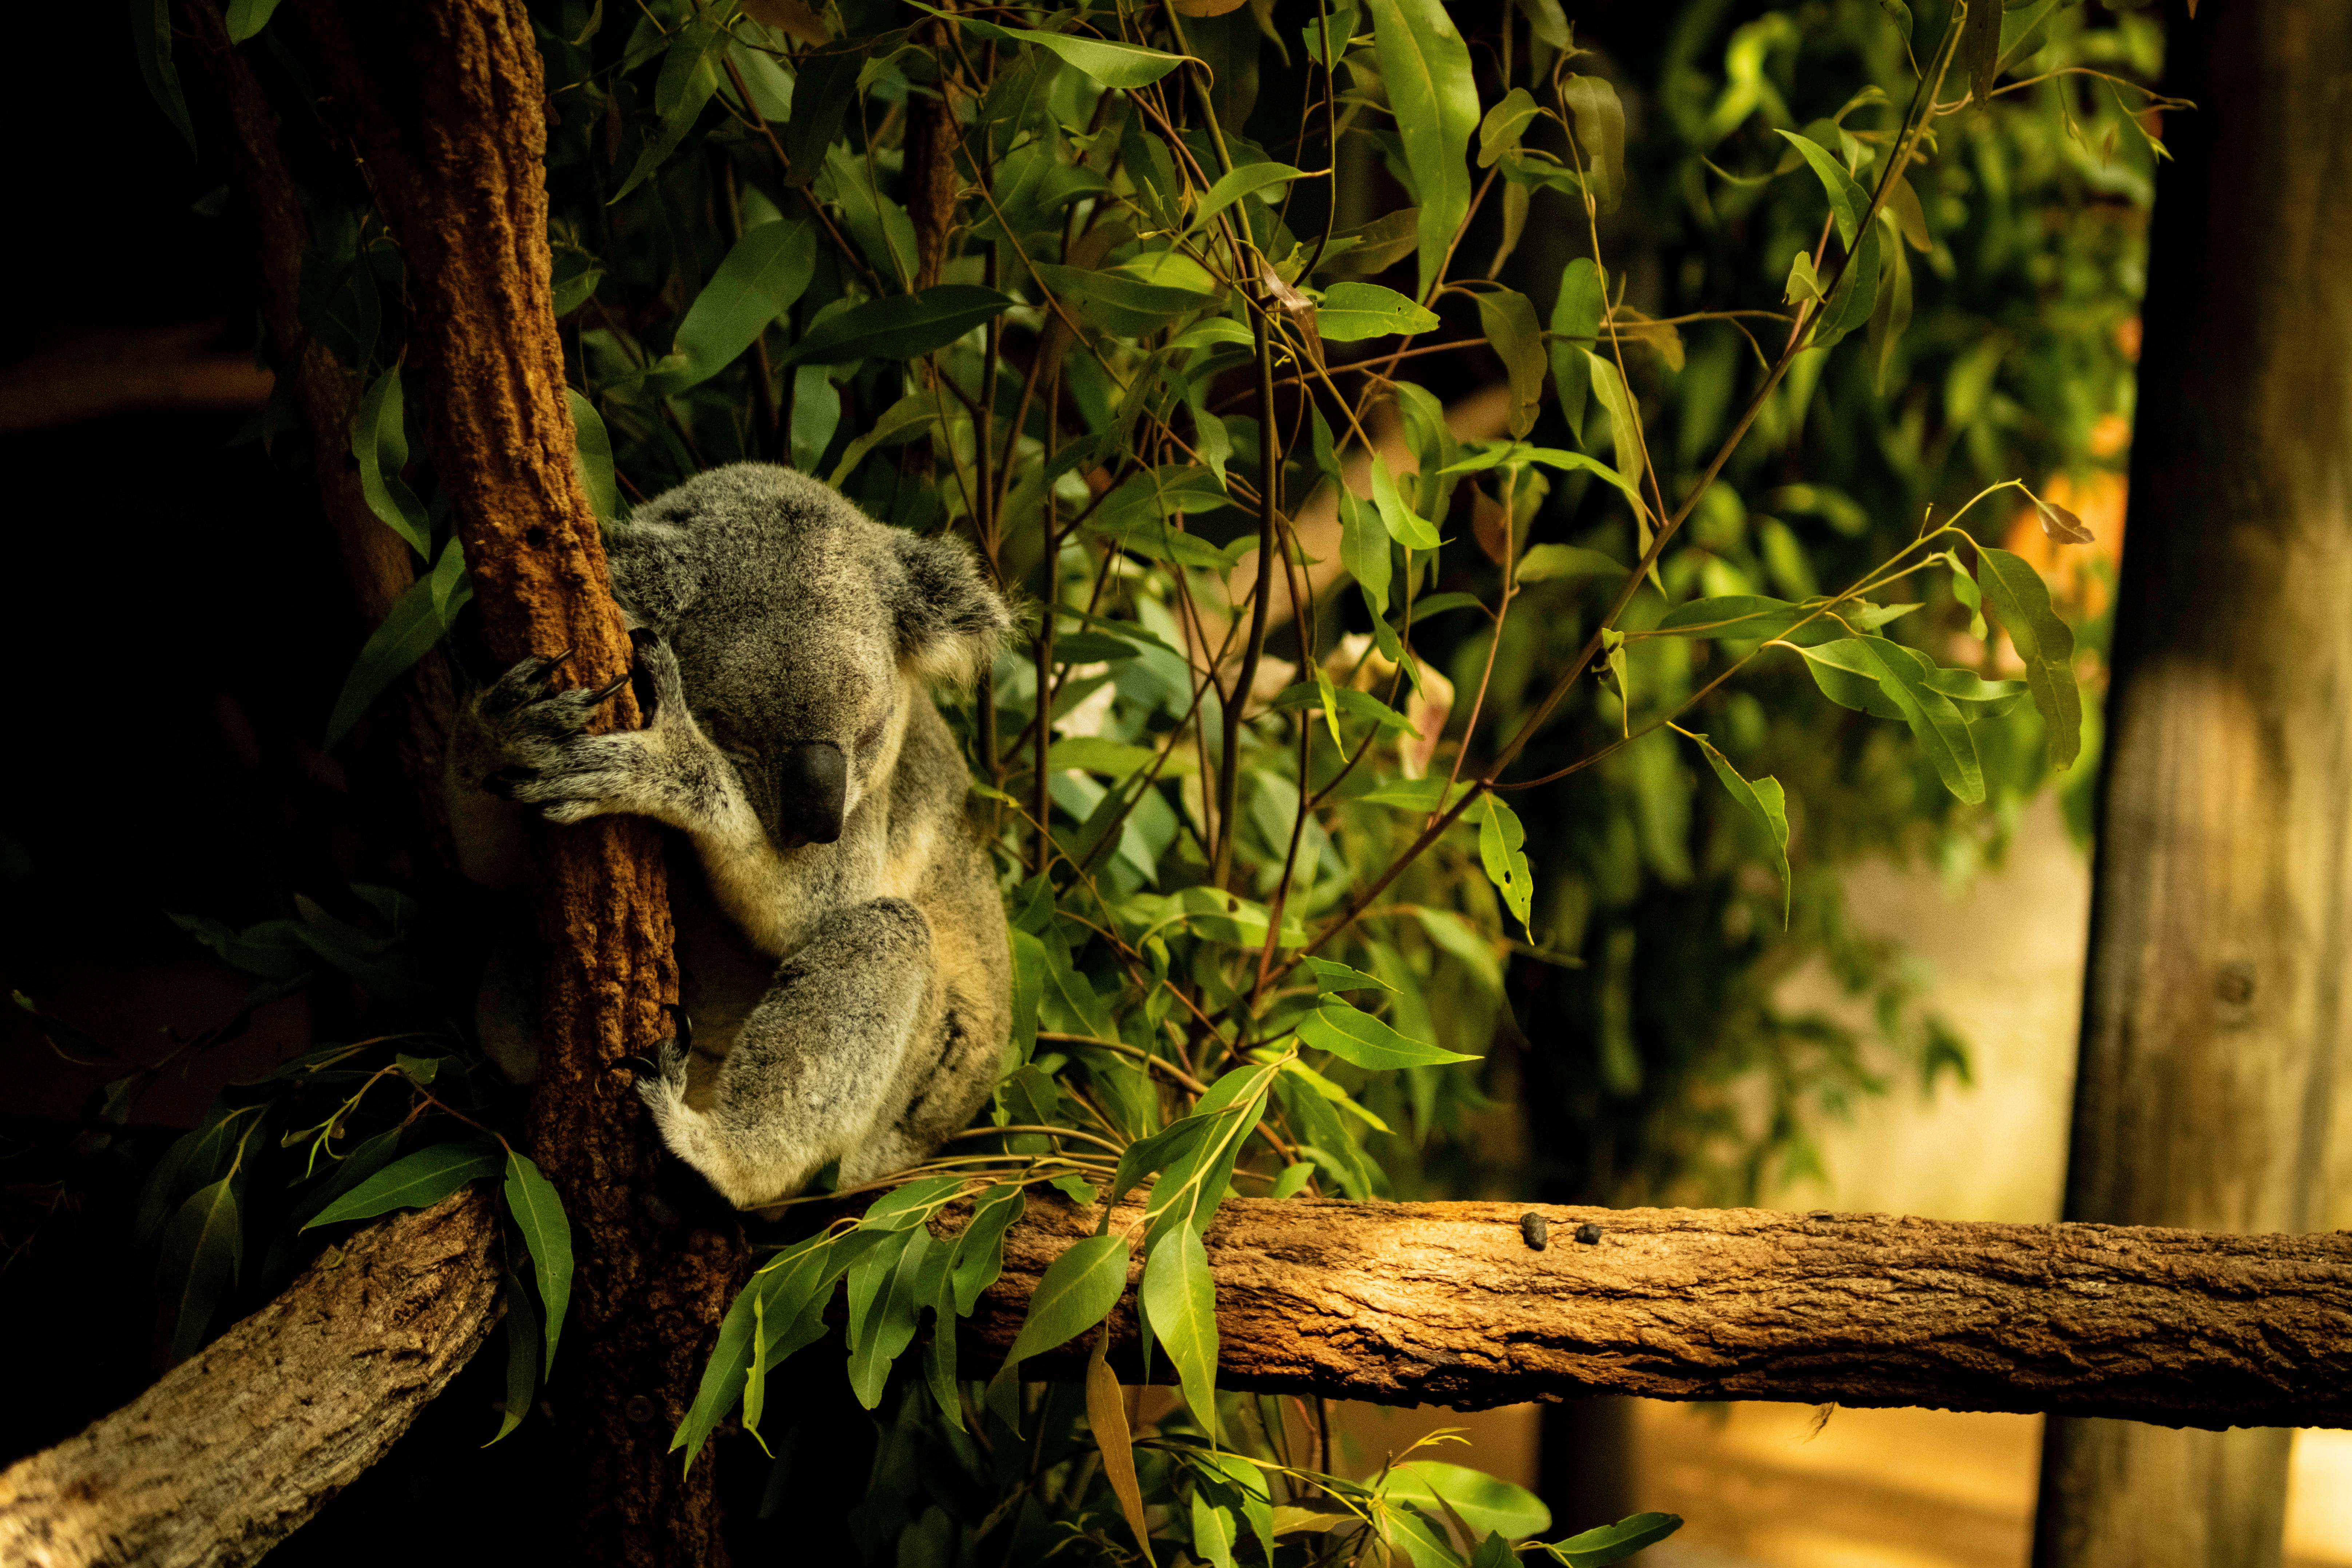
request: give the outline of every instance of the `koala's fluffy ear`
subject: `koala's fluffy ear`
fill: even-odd
[[[672,634],[701,592],[701,563],[696,543],[684,530],[672,523],[639,516],[607,535],[607,563],[615,595],[635,624],[648,626],[666,636]]]
[[[1013,615],[1002,596],[987,583],[969,547],[951,536],[922,537],[894,529],[893,544],[904,572],[904,585],[894,605],[902,657],[929,679],[969,683],[991,662],[1013,626]]]

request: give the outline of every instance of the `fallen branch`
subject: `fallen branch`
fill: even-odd
[[[1750,1400],[2098,1415],[2176,1426],[2352,1426],[2352,1234],[2250,1236],[2094,1225],[2026,1226],[1755,1210],[1604,1210],[1478,1203],[1371,1204],[1229,1200],[1204,1238],[1217,1283],[1221,1380],[1226,1386],[1465,1409],[1605,1392],[1666,1400]],[[973,1318],[974,1351],[1003,1352],[1045,1266],[1099,1217],[1044,1199],[1008,1234],[1004,1274]],[[1114,1358],[1123,1329],[1134,1378],[1132,1298],[1114,1321]],[[1520,1219],[1530,1211],[1546,1219],[1547,1247],[1529,1247]],[[1066,1351],[1066,1367],[1031,1362],[1032,1375],[1076,1375],[1081,1358]]]
[[[139,1398],[67,1441],[0,1471],[0,1562],[26,1568],[164,1568],[253,1563],[383,1455],[484,1341],[495,1318],[499,1279],[489,1253],[498,1226],[488,1200],[466,1192],[430,1210],[369,1227],[321,1258],[280,1296],[167,1374]]]

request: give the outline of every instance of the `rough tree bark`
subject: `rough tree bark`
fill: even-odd
[[[1959,1223],[1854,1214],[1584,1208],[1477,1203],[1371,1204],[1232,1199],[1204,1237],[1217,1286],[1221,1380],[1234,1387],[1468,1409],[1611,1392],[1664,1400],[1756,1400],[2111,1415],[2172,1426],[2352,1426],[2352,1236],[2228,1236],[2147,1228]],[[1003,1278],[984,1296],[969,1330],[977,1353],[1008,1348],[1030,1294],[1052,1259],[1097,1224],[1087,1212],[1041,1198],[1008,1235]],[[1084,1357],[1075,1347],[1024,1367],[1075,1375]],[[1520,1220],[1530,1211],[1549,1219],[1549,1246],[1529,1247]],[[1131,1299],[1114,1323],[1113,1356],[1134,1342]]]
[[[496,1214],[479,1193],[459,1193],[434,1209],[369,1228],[314,1265],[283,1294],[172,1371],[139,1398],[68,1441],[0,1472],[0,1561],[20,1568],[229,1567],[256,1561],[383,1455],[480,1345],[497,1315]]]
[[[2346,973],[2352,959],[2352,214],[2337,190],[2352,155],[2352,9],[2334,0],[2230,0],[2189,21],[2173,15],[2168,89],[2198,103],[2164,128],[2175,158],[2159,174],[2110,712],[2109,752],[2065,1214],[2075,1219],[2242,1231],[2298,1231],[2320,1223],[2332,1084],[2347,1055]],[[2047,1431],[2035,1557],[2039,1568],[2254,1568],[2280,1561],[2289,1432],[2170,1433],[2120,1423],[2057,1421]]]
[[[546,102],[540,52],[520,0],[424,0],[402,5],[311,5],[299,18],[404,255],[416,320],[413,341],[428,379],[436,470],[453,500],[490,651],[500,659],[571,653],[561,678],[597,685],[629,671],[630,643],[608,585],[599,529],[580,479],[551,294],[543,170]],[[726,1300],[747,1259],[740,1226],[701,1225],[655,1196],[659,1148],[622,1059],[668,1032],[661,1006],[677,996],[665,875],[655,826],[636,818],[607,818],[546,835],[538,886],[549,964],[532,1121],[532,1152],[559,1189],[583,1242],[557,1403],[579,1448],[576,1560],[639,1563],[724,1561],[709,1466],[688,1474],[667,1456],[667,1436],[689,1402]],[[626,687],[613,700],[613,723],[639,721]]]
[[[1465,1408],[1604,1392],[1674,1400],[1740,1399],[2097,1415],[2209,1428],[2246,1422],[2352,1426],[2352,1234],[2256,1237],[2112,1226],[1963,1224],[1862,1215],[1545,1207],[1549,1245],[1528,1247],[1519,1205],[1314,1203],[1229,1201],[1205,1238],[1219,1289],[1220,1376],[1226,1386]],[[237,1562],[236,1542],[280,1536],[391,1441],[429,1391],[404,1357],[444,1381],[483,1336],[494,1287],[483,1204],[457,1214],[455,1201],[425,1219],[478,1239],[422,1255],[399,1219],[353,1240],[348,1257],[439,1259],[372,1315],[310,1316],[351,1268],[320,1269],[130,1408],[0,1478],[0,1556],[16,1541],[47,1539],[48,1563],[152,1568]],[[1034,1286],[1055,1257],[1095,1227],[1086,1212],[1041,1196],[1006,1237],[1005,1269],[969,1324],[967,1373],[982,1375],[1011,1342]],[[1086,1358],[1076,1345],[1024,1363],[1024,1376],[1078,1378]],[[212,1413],[205,1390],[306,1391],[317,1409],[254,1394],[236,1410]],[[1114,1359],[1136,1378],[1132,1299],[1114,1314]],[[152,1516],[196,1507],[186,1522]],[[153,1484],[162,1453],[171,1485]],[[387,1413],[368,1417],[370,1389]]]

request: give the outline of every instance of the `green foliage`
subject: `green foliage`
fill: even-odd
[[[1580,49],[1549,0],[1472,21],[1428,0],[1182,12],[990,12],[840,0],[788,36],[761,5],[539,0],[550,107],[551,241],[583,482],[602,519],[720,462],[789,460],[898,527],[966,534],[1033,618],[958,713],[1013,921],[1013,1034],[986,1121],[879,1194],[821,1193],[772,1218],[772,1254],[733,1303],[675,1447],[690,1465],[730,1419],[780,1456],[772,1502],[837,1511],[840,1499],[801,1496],[779,1368],[841,1327],[848,1391],[880,1424],[871,1489],[849,1531],[873,1562],[1038,1561],[1057,1553],[1282,1565],[1349,1562],[1374,1544],[1415,1564],[1621,1562],[1679,1522],[1646,1514],[1547,1544],[1542,1505],[1489,1477],[1418,1458],[1351,1479],[1269,1405],[1216,1389],[1213,1290],[1201,1237],[1228,1194],[1372,1198],[1528,1179],[1484,1168],[1478,1122],[1517,1094],[1545,1184],[1571,1197],[1753,1196],[1769,1165],[1802,1167],[1808,1120],[1880,1081],[1860,1036],[1773,1004],[1772,982],[1811,955],[1877,1003],[1881,1035],[1935,1071],[1966,1060],[1839,914],[1837,867],[1881,848],[1981,858],[2020,804],[2084,750],[2076,635],[1994,510],[2018,490],[2056,539],[2084,532],[2017,476],[2090,469],[2100,422],[2127,412],[2126,320],[2147,186],[2152,33],[2038,6],[2010,32],[1953,5],[1682,5],[1617,55]],[[386,1210],[496,1173],[544,1313],[513,1311],[508,1428],[552,1361],[571,1262],[552,1191],[521,1156],[359,1129],[381,1081],[466,1121],[497,1123],[464,1057],[359,1071],[353,1045],[189,1134],[153,1217],[197,1335],[240,1255],[235,1195],[256,1131],[365,1078],[301,1138],[344,1172],[303,1203],[314,1225]],[[304,282],[305,325],[369,386],[351,447],[370,506],[432,566],[359,658],[330,728],[339,737],[463,605],[462,562],[401,393],[403,263],[362,189],[321,184]],[[1081,1207],[1094,1231],[1052,1265],[992,1382],[963,1377],[956,1329],[1002,1268],[1003,1231],[1032,1202]],[[394,956],[307,921],[204,939],[278,981]],[[1173,1368],[1186,1408],[1133,1432],[1104,1359],[1114,1342]],[[1024,1363],[1092,1346],[1087,1393],[1021,1381]],[[1460,364],[1505,394],[1476,429]],[[140,58],[168,75],[168,35]],[[1761,1124],[1733,1095],[1760,1083]]]

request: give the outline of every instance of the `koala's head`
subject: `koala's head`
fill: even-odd
[[[687,699],[701,729],[735,763],[770,838],[781,847],[834,840],[861,800],[881,784],[904,732],[908,703],[926,700],[929,682],[969,682],[992,658],[1013,619],[965,545],[951,537],[923,538],[870,519],[829,487],[793,469],[743,463],[702,474],[640,507],[609,545],[615,594],[637,624],[660,635],[675,650]]]

